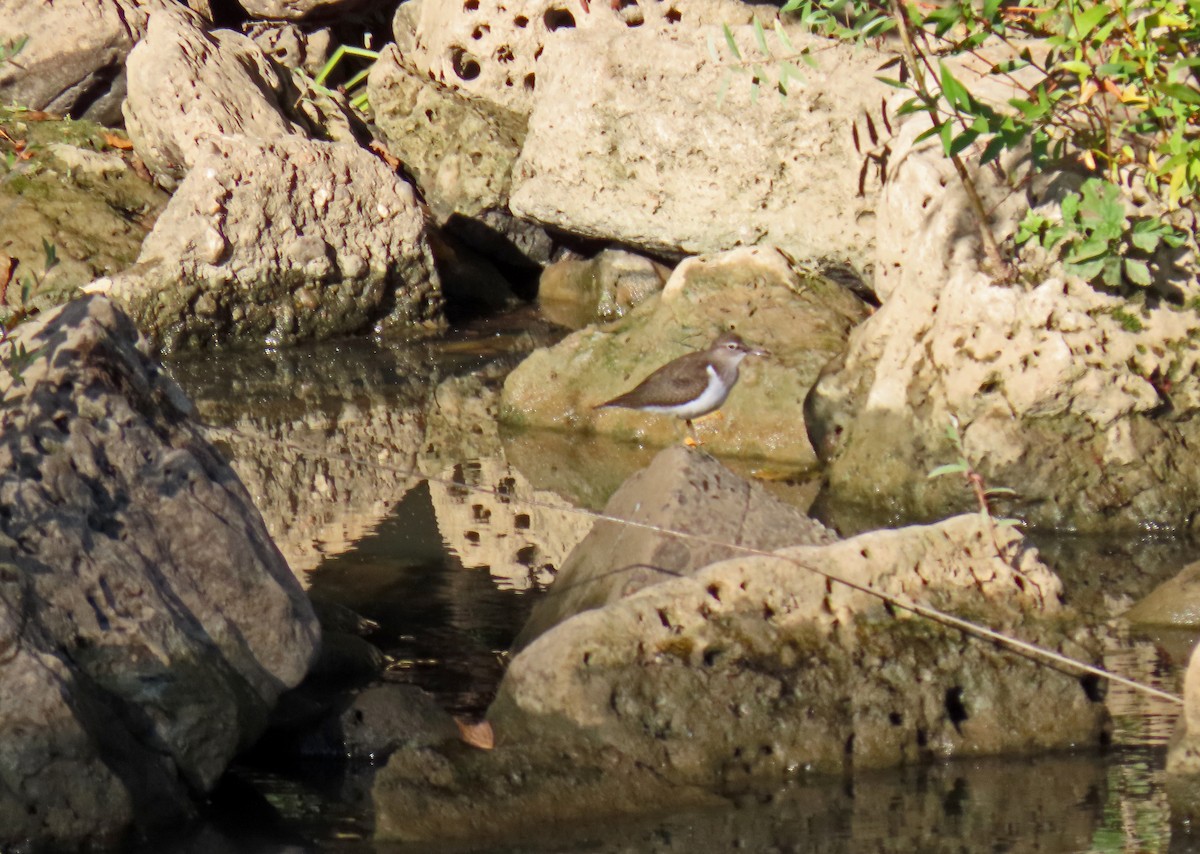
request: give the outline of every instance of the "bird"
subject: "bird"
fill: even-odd
[[[668,414],[684,419],[692,442],[697,445],[701,444],[695,434],[693,420],[716,410],[725,402],[739,375],[739,364],[748,355],[766,356],[767,351],[746,344],[735,332],[724,332],[705,350],[688,353],[658,368],[633,389],[593,408],[620,407],[648,412]]]

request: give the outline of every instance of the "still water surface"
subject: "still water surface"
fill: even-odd
[[[420,685],[456,714],[484,710],[503,671],[505,651],[542,588],[588,525],[571,507],[598,509],[623,478],[648,462],[653,450],[619,446],[595,438],[504,435],[487,406],[506,372],[539,337],[527,327],[499,325],[406,347],[357,342],[262,354],[182,359],[172,369],[208,422],[235,427],[248,438],[227,448],[289,561],[313,594],[347,605],[381,625],[371,640],[397,661],[386,678]],[[1200,852],[1200,835],[1172,822],[1163,785],[1164,747],[1174,725],[1175,708],[1116,687],[1109,692],[1116,725],[1110,749],[1032,758],[956,762],[839,778],[799,779],[783,790],[750,793],[728,808],[551,829],[518,845],[403,847],[372,842],[368,768],[316,761],[285,770],[238,766],[214,799],[213,821],[170,851],[405,853],[411,851],[699,852],[712,851],[885,852]],[[1133,539],[1106,543],[1045,536],[1039,543],[1048,562],[1060,573],[1073,605],[1104,624],[1200,553],[1192,543]],[[1187,636],[1138,637],[1114,624],[1107,667],[1174,692],[1193,639]],[[814,488],[800,477],[771,488],[806,507]]]

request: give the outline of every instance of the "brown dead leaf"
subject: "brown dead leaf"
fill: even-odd
[[[38,122],[55,120],[59,120],[61,116],[42,111],[34,110],[30,110],[21,113],[20,118],[25,121]]]
[[[16,260],[10,256],[0,253],[0,305],[5,304],[7,297],[7,290],[11,281],[17,265]]]
[[[400,167],[401,161],[391,153],[385,146],[378,142],[373,142],[369,145],[369,149],[382,159],[386,163],[388,167],[394,171]]]
[[[132,159],[131,164],[136,175],[143,180],[149,183],[153,183],[153,177],[150,171],[141,158],[135,155]]]
[[[133,146],[132,142],[126,138],[107,131],[103,133],[103,137],[106,144],[113,148],[124,151],[128,150],[132,150]]]
[[[471,722],[455,717],[454,719],[459,729],[462,741],[469,745],[482,750],[494,750],[495,742],[494,731],[488,721]]]

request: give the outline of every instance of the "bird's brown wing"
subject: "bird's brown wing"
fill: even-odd
[[[703,392],[709,381],[708,373],[703,368],[707,355],[701,352],[686,355],[657,369],[632,390],[597,407],[613,406],[635,408],[651,405],[664,406],[678,405],[693,400]]]

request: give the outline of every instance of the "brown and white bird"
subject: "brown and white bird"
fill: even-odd
[[[684,355],[658,368],[632,390],[593,408],[619,407],[672,415],[684,419],[693,442],[699,444],[694,431],[693,420],[716,410],[724,403],[738,378],[740,362],[748,355],[767,355],[767,351],[747,345],[736,333],[726,332],[718,337],[708,349]]]

